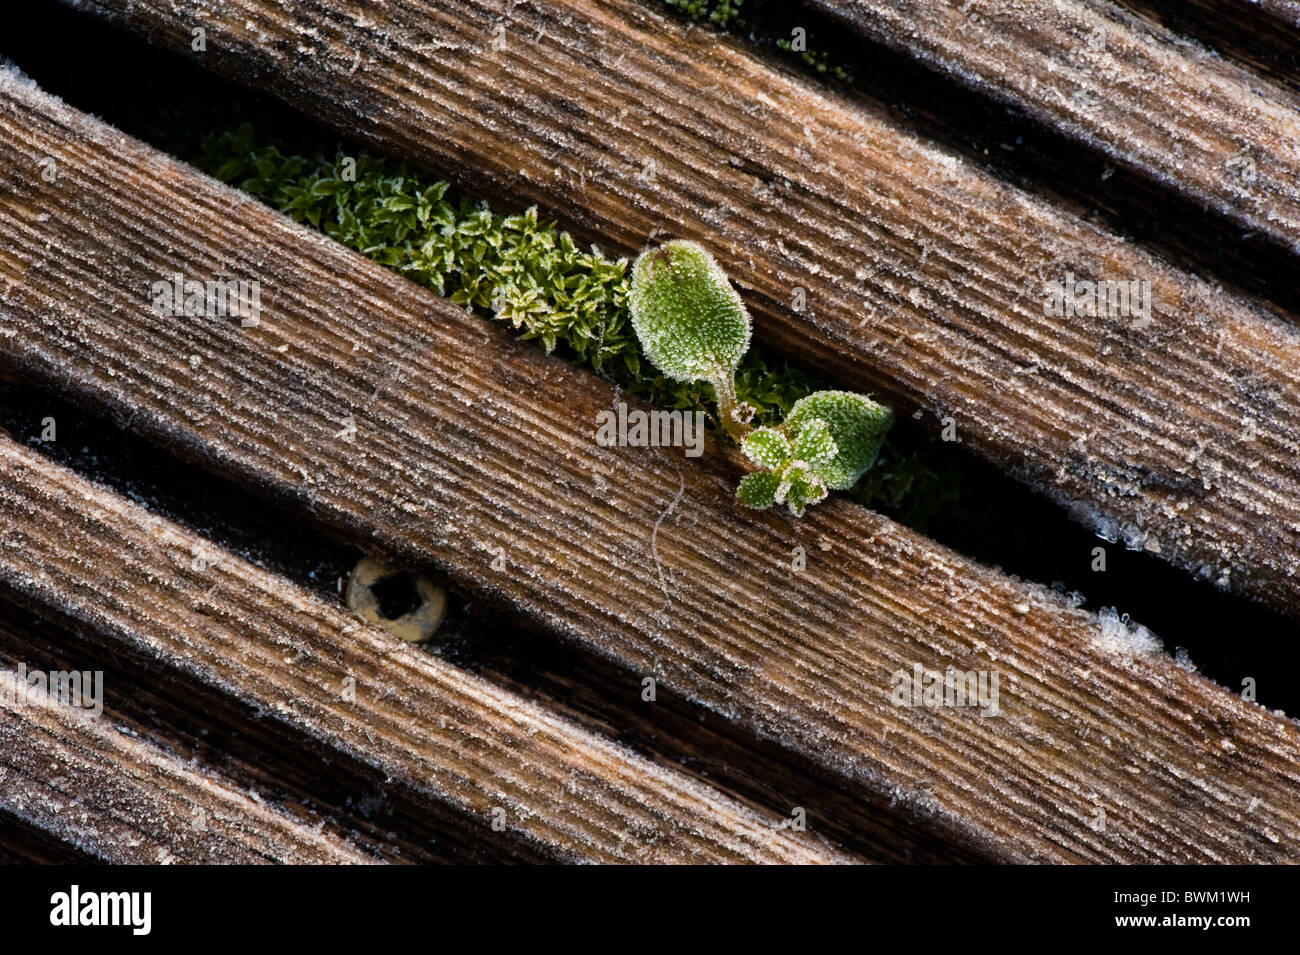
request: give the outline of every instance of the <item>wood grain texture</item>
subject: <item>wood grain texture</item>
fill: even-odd
[[[811,5],[876,41],[905,52],[958,81],[992,94],[1070,137],[1252,231],[1264,233],[1293,252],[1300,251],[1300,97],[1106,0],[953,3],[942,0],[809,0]]]
[[[507,831],[565,861],[720,862],[849,862],[811,834],[786,831],[780,818],[753,812],[692,779],[632,755],[611,743],[577,729],[541,708],[366,625],[343,610],[78,477],[8,439],[0,441],[0,513],[5,519],[7,549],[0,561],[0,580],[28,601],[152,655],[214,686],[385,770],[391,782],[407,784],[466,817],[466,825],[490,829],[494,808],[503,809]],[[101,769],[108,774],[124,757],[108,740],[76,741],[76,723],[55,718],[72,711],[51,705],[43,709],[52,741],[20,747],[17,765],[26,781],[52,785],[39,755],[59,738],[69,746],[64,755],[75,764],[101,745]],[[170,775],[152,782],[182,801],[187,782]]]
[[[185,863],[208,864],[284,863],[289,864],[360,864],[377,861],[331,835],[311,829],[253,799],[216,774],[195,767],[116,729],[107,714],[101,717],[67,706],[20,683],[17,671],[0,669],[0,809],[104,862],[135,864]]]
[[[1239,0],[1239,2],[1252,4],[1278,21],[1279,23],[1294,29],[1300,30],[1300,4],[1292,0]]]
[[[1060,595],[978,566],[844,499],[823,503],[800,520],[735,504],[736,459],[710,443],[702,460],[685,460],[680,449],[597,447],[595,416],[618,399],[606,384],[152,150],[32,89],[10,82],[0,88],[0,144],[14,160],[0,207],[0,271],[5,276],[0,362],[98,407],[137,432],[281,500],[343,535],[411,561],[435,563],[456,584],[628,671],[634,690],[650,675],[682,698],[793,752],[867,802],[894,804],[932,831],[998,859],[1262,861],[1300,858],[1300,730],[1177,666],[1163,654],[1133,653]],[[10,455],[8,504],[29,526],[53,506],[71,522],[0,548],[9,575],[52,601],[64,580],[81,581],[79,613],[140,612],[142,584],[177,588],[173,613],[196,606],[212,616],[210,640],[253,612],[204,595],[209,579],[186,572],[187,559],[129,569],[108,595],[88,594],[90,567],[116,565],[106,551],[72,559],[83,523],[107,506],[20,454]],[[260,279],[264,312],[259,327],[151,313],[150,283],[174,272]],[[1000,715],[983,718],[970,708],[895,705],[893,675],[916,665],[1000,673]],[[272,712],[346,720],[297,676],[276,665],[240,668],[232,692],[264,692]],[[427,698],[449,674],[355,631],[353,651],[384,655],[397,699]],[[265,612],[290,618],[262,638],[235,631],[239,652],[262,655],[325,612],[314,603],[293,614],[278,599]],[[188,638],[148,616],[128,629],[160,643]],[[431,724],[403,728],[404,744],[435,746]],[[336,683],[346,670],[311,654],[303,662]],[[37,159],[57,156],[58,182],[40,179]],[[379,745],[374,758],[411,759],[399,745]],[[210,648],[201,663],[221,669],[233,658]],[[794,547],[806,550],[807,569],[792,573]],[[194,648],[173,643],[172,653],[198,664]],[[341,437],[341,419],[354,416],[355,440]],[[240,567],[259,588],[274,584]]]
[[[536,201],[580,233],[627,252],[670,233],[708,243],[743,290],[767,343],[933,427],[952,417],[962,442],[1068,507],[1081,521],[1212,581],[1300,616],[1300,341],[1294,326],[1259,305],[1225,292],[994,178],[811,82],[761,64],[713,33],[666,19],[636,0],[574,0],[501,6],[488,0],[389,3],[172,0],[98,0],[92,5],[158,42],[189,51],[191,23],[206,24],[208,48],[198,62],[262,86],[347,134],[517,206]],[[1149,326],[1132,317],[1054,317],[1044,314],[1044,288],[1071,273],[1079,280],[1149,281],[1154,303]],[[804,313],[790,311],[796,287],[807,293]],[[1288,159],[1290,146],[1263,165]]]

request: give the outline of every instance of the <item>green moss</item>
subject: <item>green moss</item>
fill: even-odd
[[[815,73],[823,75],[829,75],[847,84],[852,84],[855,76],[840,65],[831,63],[828,54],[822,50],[797,52],[801,61]],[[775,46],[788,53],[794,53],[792,41],[784,39],[778,39]]]
[[[740,8],[743,4],[744,0],[680,0],[663,0],[667,5],[678,10],[694,21],[706,20],[722,28],[742,26],[744,22],[740,17]]]
[[[744,0],[662,0],[665,4],[695,22],[707,22],[730,33],[741,35],[749,24],[739,14]],[[778,37],[774,42],[776,47],[786,53],[796,56],[810,71],[823,76],[830,76],[851,86],[855,77],[842,66],[831,62],[828,52],[821,50],[795,51],[791,40]],[[778,10],[759,9],[757,29],[748,32],[749,38],[761,44],[772,43],[771,32],[777,20],[789,15],[791,11],[783,5],[759,4],[760,8],[778,6]]]
[[[176,133],[186,125],[177,121],[165,135],[173,151],[204,170],[412,280],[483,315],[508,324],[523,337],[572,357],[626,390],[661,407],[715,412],[716,394],[707,382],[672,382],[646,362],[632,327],[628,303],[631,281],[629,261],[579,247],[569,234],[539,218],[536,209],[506,215],[403,163],[356,151],[354,178],[350,178],[345,153],[329,146],[298,150],[249,123],[197,140]],[[921,531],[932,515],[959,492],[958,476],[942,466],[947,456],[937,441],[914,437],[903,442],[887,441],[875,466],[850,494],[866,505],[880,507]],[[735,375],[736,399],[756,409],[754,425],[773,425],[782,421],[799,400],[828,386],[818,377],[753,347],[745,355]]]

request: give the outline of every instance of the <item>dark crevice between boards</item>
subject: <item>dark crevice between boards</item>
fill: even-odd
[[[17,865],[94,865],[100,862],[96,857],[69,843],[60,840],[48,832],[32,825],[25,820],[0,810],[0,866]]]
[[[587,658],[549,634],[528,632],[508,616],[510,611],[452,591],[446,620],[427,650],[512,691],[525,694],[590,731],[613,738],[646,757],[676,766],[756,807],[785,817],[797,806],[806,809],[810,828],[847,848],[879,861],[976,862],[989,860],[938,839],[886,805],[868,806],[818,776],[818,769],[659,688],[655,704],[641,701],[641,676]],[[179,461],[163,449],[80,410],[51,393],[0,379],[0,431],[159,514],[328,599],[340,600],[338,581],[362,552],[334,541],[292,513],[274,511],[244,488]],[[287,744],[243,704],[216,696],[202,686],[168,687],[179,678],[142,659],[123,664],[115,650],[107,659],[93,637],[53,636],[50,622],[27,615],[22,632],[43,634],[44,640],[23,644],[29,669],[105,669],[112,707],[149,726],[165,741],[186,740],[187,750],[233,774],[245,773],[244,764],[273,768],[284,791],[311,794],[311,802],[362,816],[407,816],[389,804],[401,801],[360,768],[332,756],[327,774],[311,773],[312,758],[299,755],[309,744]],[[0,636],[5,614],[26,612],[10,609],[0,585]],[[57,423],[56,441],[39,439],[51,417]],[[396,822],[384,822],[384,831],[398,831]],[[439,846],[446,835],[428,835]],[[0,639],[0,664],[7,654]]]
[[[1017,108],[976,90],[803,4],[771,0],[746,0],[741,10],[744,25],[728,27],[728,33],[765,59],[792,70],[808,72],[796,55],[777,49],[777,41],[789,39],[795,27],[805,29],[808,48],[853,74],[852,86],[816,72],[833,90],[886,114],[904,127],[955,152],[978,167],[1134,243],[1146,246],[1173,264],[1199,275],[1212,276],[1224,285],[1276,304],[1290,313],[1281,317],[1296,323],[1300,314],[1300,283],[1295,283],[1295,256],[1278,242],[1221,218],[1197,203],[1040,123]],[[664,0],[644,0],[648,4],[663,10]]]
[[[959,443],[943,444],[906,419],[897,424],[889,440],[904,449],[923,449],[939,479],[928,488],[958,488],[959,493],[918,500],[926,495],[912,494],[910,516],[886,502],[879,508],[951,548],[985,564],[1075,594],[1089,610],[1113,607],[1160,635],[1170,652],[1181,645],[1203,674],[1233,692],[1240,692],[1245,680],[1254,680],[1260,702],[1293,713],[1300,711],[1300,687],[1280,676],[1300,664],[1300,643],[1295,622],[1255,602],[1220,591],[1153,556],[1101,540],[1068,518],[1062,509],[961,448]],[[106,25],[55,7],[44,31],[28,29],[19,44],[0,41],[0,55],[22,53],[17,62],[43,87],[143,138],[158,130],[160,118],[182,114],[201,117],[215,125],[253,117],[299,142],[336,143],[338,136],[270,99],[216,77],[176,55],[150,47],[128,34],[112,31],[116,44],[102,43]],[[866,75],[889,78],[893,63],[903,72],[890,88],[899,110],[910,116],[916,93],[920,116],[947,114],[955,97],[992,124],[993,133],[1007,124],[1004,111],[929,77],[905,59],[878,50],[882,58]],[[265,526],[232,546],[294,579],[304,580],[302,564],[332,553],[304,582],[318,591],[336,589],[339,573],[350,566],[357,552],[284,553],[287,535]],[[1061,154],[1058,141],[1042,138],[1041,172],[1070,174],[1078,149]],[[38,430],[31,410],[19,429],[29,441]],[[1106,571],[1093,571],[1095,547],[1106,549]],[[842,42],[861,55],[862,45],[838,28]],[[837,31],[824,26],[809,30],[810,41]],[[71,56],[82,66],[77,72],[62,67]],[[746,5],[747,18],[766,4]],[[154,143],[170,151],[176,142]],[[177,126],[172,139],[188,134]]]
[[[153,743],[183,761],[214,768],[243,790],[309,827],[321,825],[357,849],[391,863],[476,863],[547,859],[488,831],[488,821],[465,819],[384,778],[382,773],[281,723],[273,717],[116,642],[52,616],[47,608],[31,606],[0,582],[0,666],[12,669],[22,662],[31,671],[103,671],[104,721]]]

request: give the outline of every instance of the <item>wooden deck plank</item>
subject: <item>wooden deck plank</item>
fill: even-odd
[[[1091,614],[1071,607],[1062,596],[985,569],[845,500],[825,502],[800,520],[735,504],[735,457],[712,445],[694,462],[672,448],[602,448],[594,443],[595,416],[618,399],[606,384],[143,145],[25,85],[0,85],[0,144],[14,160],[0,210],[1,364],[50,384],[206,466],[254,486],[352,539],[417,562],[435,562],[457,585],[629,671],[631,693],[652,676],[682,697],[798,754],[867,802],[896,804],[929,829],[1000,859],[1266,861],[1300,855],[1300,730],[1154,653],[1133,653]],[[150,285],[172,273],[260,279],[264,311],[259,326],[152,314]],[[899,706],[891,699],[896,673],[916,666],[1000,673],[1001,715],[982,719],[970,707]],[[32,542],[0,549],[9,573],[41,592],[86,565],[65,559],[52,574],[32,548],[54,546],[45,530]],[[23,513],[61,486],[48,472],[20,485]],[[183,584],[178,601],[197,601],[203,583],[170,566],[154,580]],[[422,665],[390,683],[405,690],[452,676]],[[119,600],[137,607],[146,575],[119,582]],[[39,468],[29,455],[14,454],[9,483]],[[266,689],[269,699],[293,700],[302,683]],[[43,181],[38,159],[56,156],[59,178]],[[791,570],[796,546],[806,554],[806,570]],[[349,415],[358,427],[350,442],[341,421]],[[403,758],[390,744],[373,758]],[[273,666],[264,679],[290,679]],[[170,639],[158,624],[149,639]]]
[[[258,802],[215,773],[198,769],[146,743],[120,732],[105,715],[98,718],[39,693],[14,670],[0,671],[0,810],[54,836],[101,861],[130,864],[188,863],[195,864],[363,864],[377,861],[330,834],[313,829]]]
[[[1078,142],[1254,232],[1263,233],[1294,253],[1300,246],[1300,97],[1106,0],[1037,0],[1019,3],[952,4],[936,0],[811,0],[811,4],[864,36],[908,54],[957,81],[997,97]]]
[[[696,238],[711,246],[748,297],[761,338],[856,389],[872,392],[937,431],[950,418],[962,443],[1070,508],[1082,522],[1226,587],[1300,616],[1300,338],[1290,320],[1178,269],[932,146],[889,120],[803,79],[757,62],[724,39],[664,17],[636,0],[571,0],[501,7],[491,0],[396,2],[377,9],[342,0],[290,4],[268,0],[97,0],[91,5],[159,43],[189,52],[193,25],[205,25],[208,48],[195,59],[243,81],[255,82],[347,134],[515,205],[536,202],[582,234],[628,252],[663,234]],[[1054,317],[1043,313],[1047,282],[1078,279],[1150,283],[1152,316]],[[1295,157],[1287,146],[1259,156],[1266,178]],[[792,311],[797,288],[805,292],[803,312]]]
[[[0,513],[4,519],[6,548],[0,559],[0,582],[47,613],[102,633],[263,710],[267,714],[382,770],[390,781],[410,787],[490,832],[497,809],[507,835],[565,861],[716,862],[843,862],[854,857],[834,852],[813,834],[784,830],[778,817],[753,811],[689,777],[641,758],[559,719],[541,708],[362,623],[338,605],[332,605],[89,482],[7,439],[0,439]],[[32,716],[14,723],[8,732],[27,740],[16,759],[25,783],[66,792],[39,759],[59,745],[74,762],[104,740],[72,741],[76,725],[42,725]],[[119,748],[105,750],[99,765],[105,774],[131,771]],[[158,799],[184,799],[184,779],[172,774]],[[43,730],[50,739],[38,739],[27,730]]]

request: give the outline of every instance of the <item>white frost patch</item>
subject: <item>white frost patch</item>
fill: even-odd
[[[0,80],[19,86],[34,90],[39,88],[37,83],[23,72],[17,65],[7,58],[0,57]]]
[[[1127,614],[1121,615],[1111,606],[1100,610],[1098,614],[1099,627],[1096,643],[1109,652],[1129,655],[1134,654],[1157,652],[1163,649],[1163,642],[1144,626],[1131,621]]]

